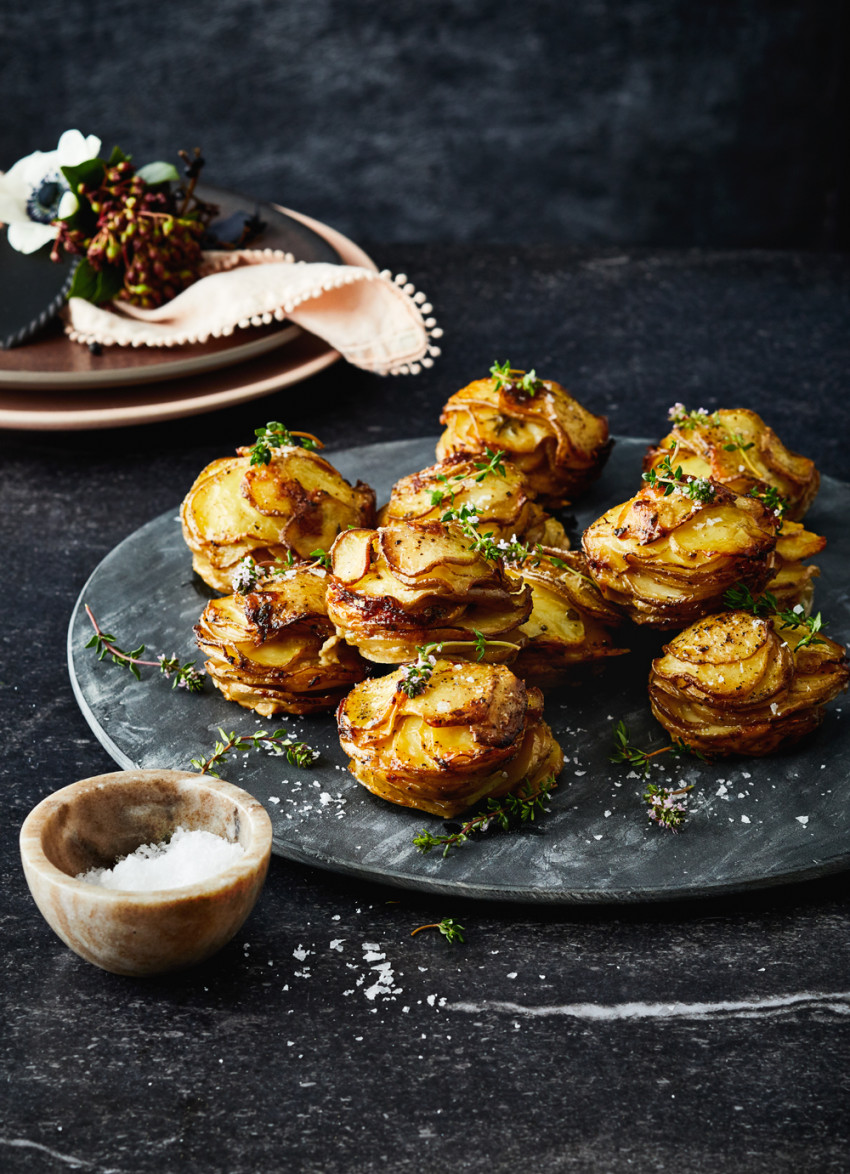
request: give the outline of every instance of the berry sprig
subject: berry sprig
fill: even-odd
[[[128,156],[116,147],[108,160],[94,159],[62,170],[78,206],[72,214],[56,223],[58,231],[50,259],[60,261],[66,255],[79,257],[68,295],[101,304],[117,297],[144,308],[155,308],[170,300],[198,278],[202,262],[202,239],[219,209],[194,197],[194,185],[203,162],[198,152],[194,166],[197,170],[180,202],[168,185],[180,177],[172,164],[157,162],[137,170]]]
[[[156,660],[147,660],[141,659],[146,649],[144,643],[132,650],[124,650],[117,643],[115,636],[110,633],[103,632],[89,606],[85,604],[85,610],[94,630],[94,634],[86,644],[86,648],[95,648],[98,660],[102,660],[108,657],[115,663],[127,669],[136,679],[141,680],[140,667],[156,667],[166,679],[174,678],[172,688],[183,688],[190,692],[200,692],[204,687],[205,674],[194,667],[194,662],[180,663],[176,656],[169,657],[160,653]]]

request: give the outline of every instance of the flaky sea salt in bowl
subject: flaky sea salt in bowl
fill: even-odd
[[[270,857],[272,834],[270,819],[260,803],[241,789],[214,778],[180,771],[141,770],[111,773],[79,781],[50,795],[29,814],[21,829],[20,845],[25,877],[37,906],[53,930],[76,954],[108,971],[137,977],[188,967],[211,956],[231,939],[250,913],[262,888]],[[91,875],[93,870],[113,870],[117,862],[135,853],[143,845],[160,845],[139,856],[163,857],[162,845],[174,842],[167,859],[126,863],[111,876]],[[197,846],[199,830],[227,842]],[[197,859],[186,865],[187,846]],[[164,883],[173,887],[149,888],[150,883]],[[192,879],[210,868],[213,875]],[[128,888],[107,887],[116,881]]]

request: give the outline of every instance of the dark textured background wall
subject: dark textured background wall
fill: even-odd
[[[207,179],[304,210],[364,240],[478,240],[827,247],[847,244],[844,168],[847,128],[841,78],[846,62],[846,0],[421,0],[212,0],[145,4],[135,0],[0,0],[0,167],[36,147],[50,148],[61,130],[72,125],[130,149],[141,163],[200,143],[209,162]]]

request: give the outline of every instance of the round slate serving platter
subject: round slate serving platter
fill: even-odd
[[[174,689],[152,669],[144,670],[142,682],[84,647],[92,632],[83,607],[88,602],[102,627],[127,649],[144,640],[149,653],[176,653],[183,661],[198,657],[191,630],[211,593],[193,572],[175,508],[133,533],[99,564],[80,595],[70,623],[68,652],[71,680],[82,711],[104,747],[123,768],[188,768],[191,758],[208,756],[221,728],[242,733],[285,726],[321,752],[314,767],[302,771],[261,752],[233,756],[219,773],[262,800],[274,824],[274,851],[289,859],[397,886],[477,898],[547,903],[630,902],[714,895],[816,877],[850,867],[850,721],[845,697],[830,705],[822,728],[797,748],[765,759],[671,760],[652,773],[656,782],[694,784],[685,830],[678,836],[650,824],[640,797],[645,781],[609,760],[615,721],[625,719],[638,746],[658,748],[667,740],[650,713],[645,689],[649,662],[662,643],[661,637],[628,627],[623,638],[633,653],[609,662],[603,675],[581,687],[550,690],[545,713],[566,754],[566,764],[546,816],[509,834],[493,832],[462,845],[444,859],[438,851],[424,857],[411,843],[423,826],[438,834],[444,828],[439,818],[394,806],[367,793],[348,773],[330,716],[260,722],[251,712],[223,700],[208,683],[201,696]],[[829,538],[816,595],[834,639],[850,640],[850,596],[848,592],[850,485],[826,478],[806,525]],[[358,447],[329,455],[345,477],[368,481],[385,501],[394,480],[433,462],[433,438]],[[645,441],[619,439],[602,478],[574,513],[575,535],[607,507],[632,495],[638,483]]]

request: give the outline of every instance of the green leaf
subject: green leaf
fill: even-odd
[[[68,292],[68,297],[78,297],[88,301],[93,301],[97,282],[97,274],[87,259],[83,258],[76,266]]]
[[[114,146],[108,160],[108,166],[113,167],[122,162],[128,162],[131,160],[132,156],[125,154],[118,146]]]
[[[97,187],[101,183],[104,173],[104,163],[99,159],[93,159],[73,166],[62,167],[61,170],[72,191],[78,192],[79,183],[84,183],[90,187]]]
[[[179,182],[179,174],[174,165],[163,161],[150,163],[138,169],[136,175],[150,185],[155,185],[168,182]]]

